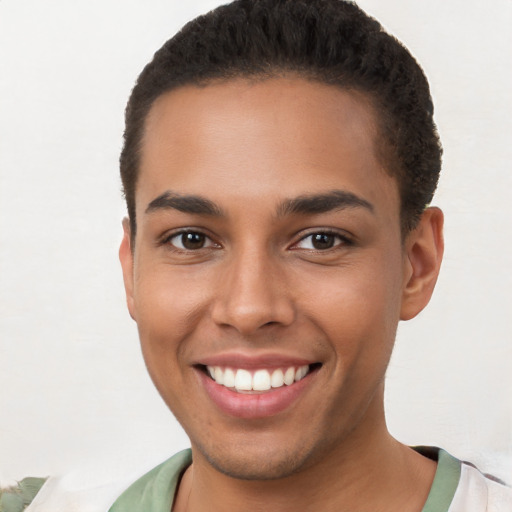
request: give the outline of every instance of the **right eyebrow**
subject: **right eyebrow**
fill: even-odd
[[[150,213],[161,210],[173,209],[185,213],[218,217],[224,215],[221,209],[213,202],[203,197],[196,195],[181,195],[170,191],[166,191],[151,201],[146,208],[145,213]]]

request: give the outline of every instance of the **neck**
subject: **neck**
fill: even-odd
[[[370,414],[371,421],[364,421],[334,449],[330,448],[307,467],[291,476],[273,480],[255,481],[241,480],[224,475],[215,469],[193,449],[194,463],[187,471],[183,477],[173,511],[178,512],[213,512],[231,510],[290,512],[300,510],[305,512],[323,510],[359,512],[370,510],[377,512],[400,510],[404,512],[420,512],[427,497],[435,472],[435,463],[425,458],[398,442],[387,432],[383,410],[376,420],[375,414]]]

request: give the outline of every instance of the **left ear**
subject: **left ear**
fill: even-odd
[[[431,297],[437,280],[444,251],[443,228],[444,217],[442,211],[436,207],[429,207],[424,212],[416,228],[408,234],[405,241],[406,261],[400,320],[408,320],[416,316],[428,303]]]
[[[125,287],[126,299],[129,312],[132,319],[136,320],[135,314],[134,287],[134,254],[132,246],[132,239],[129,220],[128,218],[124,218],[122,223],[123,227],[123,238],[119,250],[119,257],[122,268],[123,278]]]

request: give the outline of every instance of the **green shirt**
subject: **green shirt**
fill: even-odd
[[[170,512],[173,504],[179,480],[184,471],[192,462],[191,450],[189,449],[178,453],[146,474],[129,487],[116,501],[108,512]],[[425,447],[418,447],[417,451],[428,457],[438,461],[438,465],[430,492],[422,512],[447,512],[452,501],[459,482],[461,471],[461,462],[443,450]]]

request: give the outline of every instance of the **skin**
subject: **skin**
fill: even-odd
[[[146,365],[158,390],[191,439],[194,463],[183,477],[173,510],[281,510],[420,511],[428,494],[436,464],[395,441],[387,431],[383,408],[384,376],[392,350],[398,321],[414,317],[429,301],[438,273],[443,251],[441,210],[427,208],[417,228],[403,240],[400,231],[400,200],[396,181],[377,160],[375,115],[363,95],[291,77],[254,82],[240,79],[200,87],[188,86],[167,93],[156,101],[147,119],[136,198],[137,233],[132,246],[128,221],[120,250],[129,311],[137,323]],[[199,377],[198,362],[225,352],[251,356],[287,356],[315,362],[321,367],[311,375],[299,400],[277,414],[257,419],[233,417],[220,410],[209,398]],[[340,191],[361,200],[361,204],[345,204],[321,213],[286,209],[292,200]],[[215,212],[184,212],[157,198],[169,192],[171,197],[198,196],[209,201]],[[204,235],[204,246],[186,250],[180,233],[184,228]],[[312,244],[312,233],[326,233],[333,247],[320,249]]]

